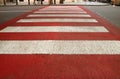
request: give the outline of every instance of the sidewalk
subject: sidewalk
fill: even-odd
[[[97,2],[84,1],[79,2],[67,3],[65,1],[65,4],[70,5],[84,5],[97,6],[101,6],[110,5],[107,3],[103,3],[95,1]]]
[[[64,4],[59,4],[58,0],[55,5],[87,5],[96,6],[100,5],[98,6],[102,5],[101,6],[109,5],[109,3],[103,3],[95,1],[95,2],[86,1],[72,2],[64,1]],[[18,2],[18,5],[28,5],[28,2]],[[43,1],[43,5],[48,5],[48,2],[47,1]],[[5,5],[16,5],[16,3],[8,3]],[[31,0],[30,5],[33,5],[33,1],[32,2]],[[36,5],[40,5],[42,4],[38,4]],[[0,5],[1,7],[3,4]],[[37,2],[36,1],[36,3],[37,3]]]

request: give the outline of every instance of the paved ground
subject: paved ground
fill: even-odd
[[[4,6],[0,7],[0,15],[1,19],[0,17],[0,23],[3,23],[7,21],[20,15],[32,10],[36,9],[40,7],[42,8],[42,6]]]
[[[87,8],[91,10],[97,14],[101,16],[109,21],[119,27],[120,27],[120,15],[119,17],[120,11],[120,7],[118,6],[114,7],[111,5],[109,6],[84,6]]]
[[[34,10],[26,13],[23,15],[17,14],[20,15],[20,16],[13,19],[5,23],[0,25],[0,74],[0,79],[55,79],[120,79],[120,71],[119,73],[120,67],[120,33],[120,29],[113,25],[108,21],[92,12],[88,9],[82,6],[49,6],[43,9],[39,8]],[[93,10],[97,8],[87,6],[87,7],[92,9]],[[32,7],[35,8],[37,7]]]
[[[119,17],[120,11],[120,7],[116,6],[117,7],[114,7],[110,5],[111,6],[84,6],[87,8],[99,15],[106,19],[117,26],[118,27],[120,27],[120,21],[119,23],[120,19],[120,15]],[[44,7],[42,6],[6,6],[4,7],[0,7],[0,17],[3,19],[0,19],[0,23],[2,23],[16,17],[20,15],[25,13],[26,12],[30,11],[30,10],[39,8],[40,7]]]

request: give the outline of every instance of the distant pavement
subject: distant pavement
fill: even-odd
[[[77,3],[73,2],[75,3],[64,3],[67,5],[83,5],[90,10],[91,10],[102,17],[106,19],[118,27],[120,27],[120,21],[119,23],[120,19],[120,15],[119,17],[120,11],[120,7],[116,6],[117,7],[114,7],[111,5],[105,3],[93,2],[83,2]],[[3,19],[0,19],[0,24],[9,20],[18,16],[27,12],[38,8],[41,7],[41,8],[45,6],[40,6],[36,5],[38,6],[4,6],[0,7],[0,17]]]

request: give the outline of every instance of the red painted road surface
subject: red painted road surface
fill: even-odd
[[[119,79],[120,77],[120,65],[120,56],[114,55],[78,55],[0,55],[0,64],[1,62],[0,69],[0,78],[3,79]]]
[[[91,11],[81,6],[74,6],[78,8],[76,8],[69,6],[66,8],[62,6],[56,6],[50,7],[52,6],[47,6],[42,9],[40,9],[34,10],[23,15],[17,17],[5,23],[0,25],[0,75],[0,79],[120,79],[120,49],[119,51],[120,44],[119,46],[120,40],[120,29]],[[62,49],[62,45],[58,49],[50,51],[52,49],[46,50],[42,50],[37,53],[36,52],[30,53],[27,51],[27,48],[23,48],[16,44],[16,42],[21,45],[18,41],[31,41],[29,42],[34,41],[38,43],[42,41],[51,41],[49,40],[56,41],[58,45],[59,43],[57,42],[62,41],[67,42],[72,41],[72,42],[77,40],[77,42],[86,40],[89,44],[89,41],[105,41],[105,45],[107,41],[115,41],[116,43],[112,48],[106,49],[108,47],[99,47],[100,49],[94,46],[89,52],[89,48],[93,46],[90,42],[90,46],[89,46],[85,48],[87,50],[79,51],[73,47],[77,45],[74,45],[69,48],[74,48],[75,52],[76,53],[71,53],[70,54],[68,49]],[[63,27],[65,28],[70,26],[74,27],[77,30],[76,28],[81,27],[89,28],[89,27],[93,28],[97,26],[99,29],[96,30],[99,30],[102,26],[104,28],[98,32],[97,33],[95,29],[90,32],[91,30],[87,28],[85,32],[84,30],[79,30],[79,32],[74,32],[70,30],[65,30],[60,27]],[[30,31],[31,29],[27,29],[24,31],[28,30],[30,32],[25,32],[17,30],[17,31],[13,30],[11,33],[10,29],[4,32],[4,29],[11,27],[16,29],[18,26],[18,29],[22,27],[28,27],[32,28],[32,32]],[[72,14],[76,14],[74,15],[80,14],[80,15],[85,13],[79,13],[79,11],[88,13],[84,15],[86,16],[87,14],[91,16],[92,17],[87,17],[65,16],[61,16],[61,14],[67,15]],[[65,22],[59,21],[59,18],[60,19],[64,19],[64,21],[71,21],[71,19],[76,20],[76,22]],[[88,19],[89,22],[78,22],[81,19]],[[43,30],[36,31],[37,29],[33,31],[33,27],[37,27]],[[55,29],[48,29],[46,32],[46,27],[51,27]],[[58,20],[58,22],[50,22],[55,19],[56,19]],[[91,22],[90,23],[91,19],[96,19],[94,20],[98,22]],[[35,15],[35,16],[29,17],[27,16],[32,14]],[[52,14],[49,16],[43,16],[43,14],[47,15]],[[58,32],[58,28],[57,31],[55,27],[60,28]],[[17,46],[12,45],[11,41]],[[60,15],[58,16],[52,16],[56,14]],[[52,13],[50,12],[55,12],[55,11],[59,13]],[[32,45],[27,47],[32,48]],[[63,50],[68,50],[67,53]],[[41,22],[44,18],[45,20],[43,21],[45,22]],[[96,52],[97,53],[92,53],[92,51]],[[77,13],[71,13],[75,11]],[[32,22],[29,20],[33,19]],[[51,11],[55,9],[57,10],[53,11]],[[82,20],[80,21],[85,21],[87,20]],[[22,46],[27,46],[26,44]],[[67,46],[70,44],[65,44]],[[88,52],[90,53],[85,53],[83,52]],[[64,13],[64,12],[68,12],[69,13]],[[47,20],[46,19],[51,19],[49,20],[45,21]],[[40,16],[36,16],[38,14]],[[39,23],[36,19],[38,19]],[[48,46],[50,45],[52,44],[48,44]],[[92,49],[95,49],[95,51],[93,50]],[[19,49],[19,51],[16,50]],[[33,45],[34,47],[34,42]],[[51,53],[54,52],[56,53]]]

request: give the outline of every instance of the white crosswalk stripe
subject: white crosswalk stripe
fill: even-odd
[[[99,22],[97,20],[93,19],[85,19],[71,18],[63,18],[65,19],[61,18],[47,18],[43,19],[21,19],[16,22],[93,22],[91,23],[95,22]]]
[[[61,26],[63,27],[59,26],[50,26],[52,27],[48,26],[31,26],[27,27],[26,25],[26,27],[24,26],[20,27],[22,26],[18,27],[19,26],[14,27],[16,26],[12,27],[10,26],[0,31],[1,32],[108,32],[108,30],[102,26],[90,26],[92,27],[86,26],[81,26],[83,27],[75,26]]]
[[[61,17],[92,17],[90,15],[84,14],[79,15],[81,14],[31,14],[26,17],[45,17],[49,16],[54,17],[52,16]]]
[[[57,41],[49,40],[39,41],[35,40],[37,41],[0,41],[0,48],[1,48],[0,52],[2,55],[2,53],[6,54],[10,53],[8,54],[120,54],[120,41],[108,41],[110,40],[104,41],[90,41],[86,40],[80,41],[79,40],[73,41]]]
[[[64,11],[59,11],[61,12],[57,11],[59,12],[55,11],[37,11],[33,13],[87,13],[83,11],[84,12],[78,11],[73,11],[75,12],[71,11],[68,12]]]

